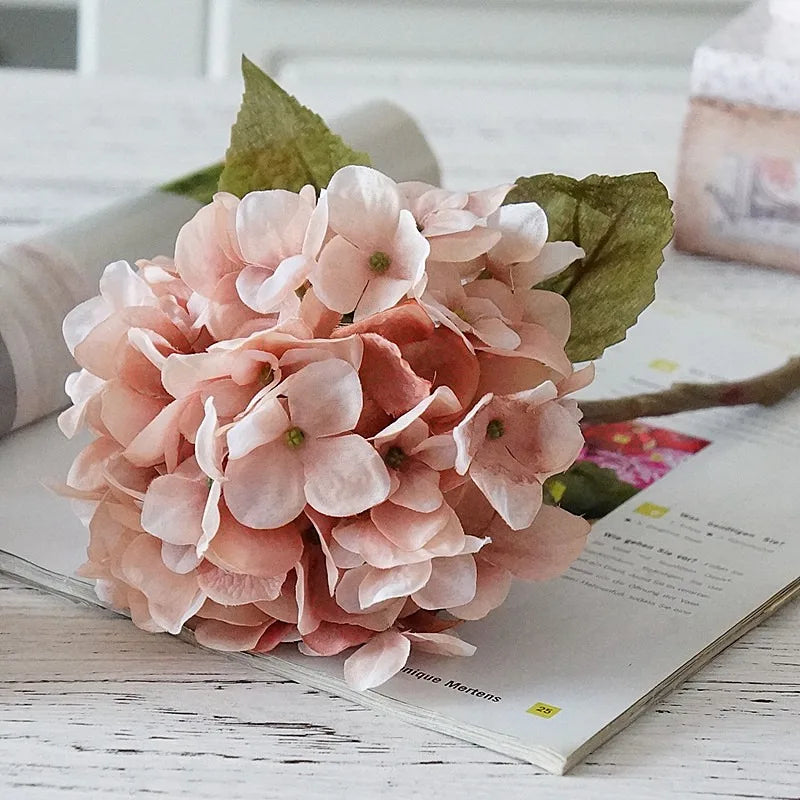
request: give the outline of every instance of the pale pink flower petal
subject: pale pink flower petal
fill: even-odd
[[[186,574],[191,572],[197,568],[202,560],[202,556],[198,556],[196,546],[190,545],[178,545],[167,542],[162,542],[161,551],[162,560],[167,568],[176,573],[181,574]]]
[[[322,250],[316,267],[311,271],[310,280],[317,297],[330,309],[341,314],[348,313],[354,310],[368,283],[370,275],[366,261],[359,249],[341,236],[335,236]]]
[[[270,577],[259,577],[247,575],[228,573],[212,564],[206,561],[198,569],[196,573],[196,581],[207,597],[223,605],[239,605],[277,599],[286,576]]]
[[[392,503],[419,512],[425,513],[434,511],[442,505],[444,498],[439,486],[439,476],[437,472],[424,464],[417,462],[411,464],[400,472],[400,479],[398,488],[392,492],[389,498]]]
[[[357,372],[348,362],[335,357],[312,363],[287,378],[277,391],[287,397],[292,424],[297,426],[306,434],[317,436],[330,436],[352,430],[356,427],[362,408],[362,392]]]
[[[142,510],[142,526],[147,532],[163,541],[178,545],[196,545],[202,534],[201,526],[203,513],[208,496],[208,488],[204,482],[189,479],[176,475],[164,475],[153,480],[146,494]]]
[[[538,256],[547,240],[548,225],[545,213],[536,203],[523,203],[502,206],[488,218],[489,226],[501,232],[502,238],[489,252],[489,258],[492,263],[509,264],[529,261]]]
[[[387,469],[377,452],[366,440],[356,434],[350,434],[331,438],[314,440],[299,449],[305,471],[305,495],[310,505],[319,512],[336,517],[345,517],[358,514],[384,501],[389,496],[390,482]]]
[[[302,511],[305,505],[303,466],[296,452],[292,451],[283,440],[275,440],[254,450],[245,457],[229,461],[226,469],[223,493],[228,507],[235,518],[242,524],[248,527],[262,529],[275,529],[287,524],[296,518]],[[324,473],[319,476],[324,480]]]
[[[410,642],[406,637],[394,630],[390,630],[379,634],[360,648],[344,662],[344,675],[347,683],[351,688],[361,691],[380,685],[400,671],[407,661],[410,651]]]
[[[531,524],[542,506],[543,492],[542,485],[534,479],[526,479],[516,476],[511,476],[490,467],[486,467],[476,462],[470,469],[470,476],[475,484],[484,494],[503,519],[516,531]]]
[[[278,399],[274,397],[266,397],[242,418],[231,425],[226,434],[229,451],[229,459],[234,460],[243,458],[257,448],[280,438],[291,426],[288,415]]]
[[[475,597],[477,576],[475,558],[471,555],[461,555],[448,558],[433,558],[431,576],[425,587],[412,594],[411,598],[423,609],[437,609],[453,607],[468,603]]]
[[[431,561],[427,561],[414,564],[400,566],[384,570],[372,568],[366,573],[358,588],[359,605],[363,608],[367,608],[385,600],[408,596],[425,586],[431,575]]]
[[[226,622],[210,619],[202,619],[197,621],[194,631],[194,635],[198,644],[223,652],[240,652],[252,650],[256,645],[270,623],[265,622],[256,626],[247,626],[230,624]]]
[[[224,476],[221,468],[224,450],[224,439],[218,435],[218,419],[213,397],[208,397],[204,405],[204,418],[197,431],[195,443],[195,457],[202,471],[210,478],[216,481],[222,481]]]
[[[528,580],[545,580],[561,574],[583,551],[590,528],[589,522],[558,507],[543,505],[531,526],[523,530],[512,531],[498,519],[491,525],[489,531],[492,541],[482,552],[482,557],[494,564],[504,568],[518,577]]]
[[[258,530],[242,525],[225,509],[221,516],[220,526],[214,539],[210,542],[206,557],[212,563],[228,572],[251,575],[264,578],[284,576],[293,568],[300,559],[303,549],[303,544],[299,526],[294,523],[272,530]]]
[[[108,431],[122,446],[128,446],[161,412],[165,406],[164,400],[140,394],[119,380],[109,380],[102,390],[101,420]]]
[[[447,633],[422,633],[409,631],[402,634],[409,639],[414,650],[439,655],[455,657],[468,657],[473,655],[477,648],[473,645],[462,640],[453,634]]]
[[[497,566],[482,558],[476,559],[477,573],[476,592],[474,598],[467,603],[462,605],[448,608],[449,613],[460,619],[471,620],[481,619],[505,602],[512,583],[512,574],[503,567]]]
[[[559,273],[576,260],[584,257],[585,251],[573,243],[566,241],[545,243],[541,251],[533,260],[517,264],[511,268],[510,276],[514,286],[519,287],[531,288],[545,280]]]
[[[147,598],[148,611],[153,620],[166,631],[175,634],[179,633],[184,623],[202,606],[205,596],[200,587],[195,573],[180,575],[172,572],[164,564],[161,558],[161,541],[147,534],[140,534],[128,547],[122,556],[120,568],[122,577],[129,585],[143,593]]]
[[[440,531],[449,523],[451,509],[444,503],[437,509],[428,513],[421,513],[389,502],[377,505],[370,511],[372,521],[384,536],[391,542],[402,549],[410,551],[418,550],[423,547]]]
[[[199,618],[216,620],[234,625],[253,627],[270,621],[270,616],[253,604],[234,606],[226,606],[207,599],[197,614]]]

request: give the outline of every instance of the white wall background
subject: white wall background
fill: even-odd
[[[77,54],[78,67],[82,73],[138,73],[172,76],[202,75],[216,80],[236,72],[242,51],[274,71],[287,62],[314,53],[323,55],[394,56],[401,58],[518,60],[532,62],[688,64],[696,45],[747,4],[742,0],[22,0],[0,2],[0,6],[76,7],[79,15]]]

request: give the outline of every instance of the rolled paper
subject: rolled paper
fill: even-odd
[[[67,311],[97,293],[98,281],[106,264],[123,258],[132,263],[137,259],[172,254],[179,229],[198,211],[215,182],[220,167],[211,167],[32,239],[0,250],[0,435],[68,405],[63,386],[67,375],[77,368],[62,338],[61,325]],[[400,108],[384,101],[361,106],[330,125],[354,148],[369,153],[374,167],[398,180],[422,180],[436,185],[440,183],[437,159],[413,119]]]

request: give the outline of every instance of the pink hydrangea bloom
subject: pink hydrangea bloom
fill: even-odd
[[[67,315],[64,336],[81,369],[66,381],[72,405],[58,420],[67,436],[87,427],[95,438],[77,457],[62,488],[89,529],[87,560],[80,573],[95,580],[98,595],[147,631],[176,633],[187,625],[201,644],[221,650],[266,653],[279,646],[295,646],[311,657],[351,651],[343,669],[349,685],[366,690],[400,671],[412,651],[468,657],[475,649],[456,634],[461,621],[483,618],[504,601],[513,579],[539,580],[559,574],[582,549],[589,524],[542,502],[542,481],[569,466],[582,446],[577,405],[568,395],[591,380],[591,367],[575,371],[564,350],[570,331],[569,307],[563,297],[531,287],[579,253],[568,243],[547,243],[547,221],[537,205],[501,206],[510,186],[463,194],[416,183],[399,184],[367,167],[345,167],[317,200],[314,190],[255,192],[241,199],[220,193],[179,232],[174,258],[108,265],[97,296]]]

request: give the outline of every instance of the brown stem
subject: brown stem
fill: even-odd
[[[583,420],[591,424],[621,422],[643,417],[663,416],[682,412],[716,407],[755,404],[766,406],[773,405],[800,388],[800,356],[796,356],[778,369],[747,380],[709,384],[678,383],[663,391],[613,399],[582,402]]]

